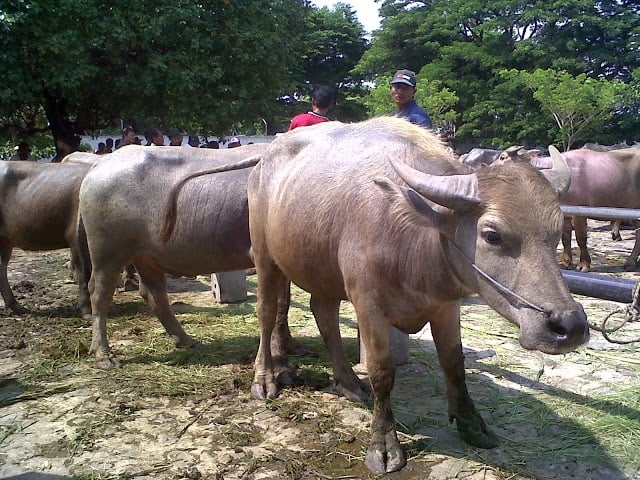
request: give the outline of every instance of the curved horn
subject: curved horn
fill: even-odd
[[[548,180],[561,198],[568,190],[571,183],[571,172],[569,166],[556,147],[550,144],[549,149],[553,165],[551,169],[541,170],[542,175]]]
[[[424,197],[442,206],[456,210],[463,209],[481,202],[478,196],[477,178],[475,174],[457,175],[446,175],[444,176],[428,174],[414,169],[403,162],[390,158],[389,161],[399,176],[413,189]]]

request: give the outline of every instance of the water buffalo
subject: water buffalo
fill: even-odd
[[[582,148],[561,153],[571,170],[571,186],[561,200],[562,205],[640,209],[640,148],[626,148],[602,152]],[[568,217],[562,234],[563,252],[561,264],[565,269],[573,265],[571,247],[571,220],[575,231],[576,241],[580,249],[580,257],[575,269],[585,272],[590,270],[591,259],[587,247],[587,217]],[[636,238],[634,248],[624,264],[625,271],[637,269],[640,252],[640,232],[636,231]],[[551,163],[550,157],[534,157],[530,163],[539,168],[547,168]]]
[[[267,144],[255,144],[228,150],[169,147],[125,146],[110,154],[110,162],[102,161],[87,174],[80,189],[79,207],[90,253],[92,270],[89,285],[93,315],[93,335],[91,348],[99,368],[110,369],[120,364],[109,347],[106,332],[106,320],[122,267],[132,263],[140,275],[140,292],[177,346],[197,346],[198,342],[186,334],[178,322],[169,305],[165,275],[187,276],[244,269],[253,266],[248,224],[247,189],[248,170],[225,173],[216,177],[195,179],[186,186],[183,194],[171,210],[173,235],[165,242],[159,238],[164,219],[163,206],[170,190],[183,177],[203,169],[238,160],[265,150]],[[283,334],[276,339],[283,340],[273,348],[291,348],[286,321],[288,294],[287,290],[281,297],[281,303]]]
[[[569,171],[556,150],[554,168],[542,174],[528,164],[508,162],[473,173],[450,156],[434,135],[399,118],[378,118],[363,123],[347,124],[331,122],[290,132],[272,142],[251,173],[248,186],[250,232],[258,278],[257,311],[262,330],[251,394],[259,398],[273,398],[278,392],[273,370],[277,361],[269,348],[276,317],[276,287],[285,277],[311,293],[311,308],[330,354],[336,381],[353,397],[363,397],[362,388],[341,347],[338,317],[340,300],[352,301],[367,354],[366,366],[374,395],[372,435],[365,462],[372,471],[380,473],[400,470],[406,461],[396,435],[390,400],[395,368],[389,349],[389,325],[406,332],[416,332],[429,322],[446,381],[450,420],[455,420],[463,439],[475,446],[490,448],[498,444],[495,436],[486,426],[467,391],[460,333],[460,300],[477,291],[492,308],[520,327],[520,344],[527,349],[558,355],[571,351],[589,339],[589,327],[582,307],[574,301],[555,263],[555,252],[563,223],[557,195],[568,187]]]
[[[86,264],[86,247],[76,228],[77,216],[78,193],[81,182],[91,165],[87,163],[72,162],[55,164],[18,161],[0,163],[0,290],[6,306],[18,314],[28,311],[15,299],[7,278],[8,265],[14,247],[34,251],[40,251],[70,248],[71,254],[71,263],[79,288],[78,306],[84,317],[90,317],[90,308],[87,284],[88,272],[81,267]],[[81,261],[84,255],[85,261]]]
[[[496,150],[490,149],[474,148],[467,153],[460,156],[458,161],[474,169],[490,165],[499,160],[503,161],[510,160],[518,161],[524,158],[527,160],[539,150],[527,150],[520,146],[513,146],[503,150]]]

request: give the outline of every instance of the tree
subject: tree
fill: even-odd
[[[610,120],[616,108],[621,107],[627,91],[628,86],[617,80],[609,81],[603,78],[596,80],[581,74],[575,77],[564,71],[547,70],[537,69],[533,73],[513,70],[501,72],[504,77],[522,83],[533,92],[533,97],[539,102],[543,109],[551,114],[559,130],[557,139],[562,145],[564,150],[569,150],[580,140],[588,140],[585,134],[591,131],[602,129],[606,121]]]
[[[371,46],[354,70],[368,80],[388,76],[398,68],[409,68],[419,73],[426,83],[438,81],[457,96],[457,137],[485,145],[505,146],[514,142],[545,145],[555,136],[555,128],[541,114],[538,103],[528,89],[518,90],[499,74],[503,70],[533,71],[539,69],[563,70],[574,76],[582,74],[595,79],[619,80],[625,83],[632,81],[632,71],[640,66],[640,58],[637,54],[637,40],[640,35],[639,8],[637,3],[629,0],[605,0],[593,3],[586,0],[570,0],[547,2],[528,0],[503,1],[498,0],[383,0],[381,4],[382,26]],[[633,108],[620,108],[605,130],[611,140],[624,128],[630,132]]]
[[[121,0],[57,0],[54,4],[47,0],[4,0],[0,9],[0,110],[5,130],[24,110],[41,108],[49,125],[22,124],[14,126],[25,129],[49,128],[55,139],[70,142],[76,133],[108,125],[118,119],[123,119],[140,129],[149,124],[190,128],[205,128],[212,133],[226,133],[234,122],[263,116],[275,107],[275,99],[286,84],[289,72],[297,61],[295,54],[309,6],[306,0],[269,0],[219,1],[163,0],[136,2]]]
[[[339,2],[331,9],[326,7],[310,10],[305,20],[305,33],[300,49],[301,62],[296,65],[293,73],[294,87],[288,98],[293,99],[292,106],[286,113],[288,119],[303,110],[310,108],[311,100],[310,95],[314,87],[319,84],[327,84],[336,88],[338,100],[330,115],[344,121],[355,121],[363,119],[367,115],[360,98],[365,93],[359,78],[352,75],[351,71],[359,61],[368,47],[364,29],[350,6]]]

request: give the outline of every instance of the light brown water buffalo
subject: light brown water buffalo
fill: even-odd
[[[77,219],[78,193],[81,182],[91,165],[90,163],[73,162],[52,164],[27,161],[0,162],[0,290],[6,306],[17,313],[23,313],[27,310],[18,303],[10,287],[7,277],[8,264],[14,247],[34,251],[41,251],[70,248],[71,254],[71,265],[74,271],[74,276],[79,285],[79,294],[78,305],[83,316],[90,316],[90,307],[87,286],[88,271],[82,268],[87,262],[81,262],[81,257],[87,255],[86,249],[76,227]]]
[[[112,153],[108,162],[101,162],[86,175],[80,190],[80,210],[91,258],[92,272],[89,285],[93,315],[93,334],[91,352],[95,353],[97,367],[109,369],[120,364],[109,347],[106,332],[106,320],[122,267],[132,263],[140,275],[140,292],[177,346],[198,346],[198,342],[186,334],[170,308],[167,292],[166,275],[185,276],[244,269],[253,266],[248,224],[247,181],[250,170],[223,173],[215,177],[197,178],[188,183],[171,211],[171,226],[166,228],[174,234],[165,233],[166,242],[161,239],[161,228],[165,218],[163,207],[171,189],[184,177],[204,169],[239,160],[265,150],[267,144],[255,144],[239,148],[218,150],[193,148],[125,146]],[[280,296],[282,335],[277,335],[275,349],[292,348],[287,325],[288,289]]]
[[[396,434],[390,400],[395,368],[389,349],[389,325],[406,332],[416,332],[429,322],[446,381],[450,420],[455,420],[464,441],[486,449],[497,445],[496,437],[486,426],[467,391],[460,333],[460,300],[476,291],[492,308],[520,327],[520,343],[524,348],[554,354],[570,352],[589,338],[589,327],[582,307],[574,301],[556,265],[555,252],[563,223],[557,195],[568,187],[569,171],[556,150],[554,168],[542,174],[526,163],[508,163],[473,173],[451,157],[434,135],[401,119],[381,118],[349,125],[331,122],[290,132],[273,141],[251,173],[248,186],[250,229],[258,278],[257,311],[262,331],[251,394],[260,398],[272,398],[278,394],[270,342],[277,311],[276,286],[286,277],[311,293],[311,308],[331,357],[336,381],[353,397],[363,397],[363,390],[342,349],[337,315],[341,299],[352,301],[367,354],[367,368],[374,396],[372,435],[365,462],[373,472],[389,472],[401,469],[406,462]]]
[[[640,208],[640,148],[626,148],[601,152],[584,149],[571,150],[561,153],[571,170],[571,186],[561,200],[562,205],[597,207],[625,208],[636,209]],[[586,272],[590,270],[591,259],[587,248],[587,217],[568,217],[562,234],[563,252],[561,264],[565,269],[573,266],[571,247],[571,221],[575,230],[576,242],[580,249],[579,263],[575,266],[576,270]],[[624,265],[625,270],[637,270],[640,251],[640,232],[636,230],[634,247]],[[548,168],[551,164],[551,157],[534,157],[530,162],[538,168]]]

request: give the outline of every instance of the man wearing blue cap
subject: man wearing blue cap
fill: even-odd
[[[390,85],[392,100],[396,103],[397,109],[395,116],[409,121],[425,128],[431,128],[432,126],[430,118],[426,111],[415,102],[416,83],[417,84],[415,73],[412,71],[403,69],[397,71],[394,75]]]

